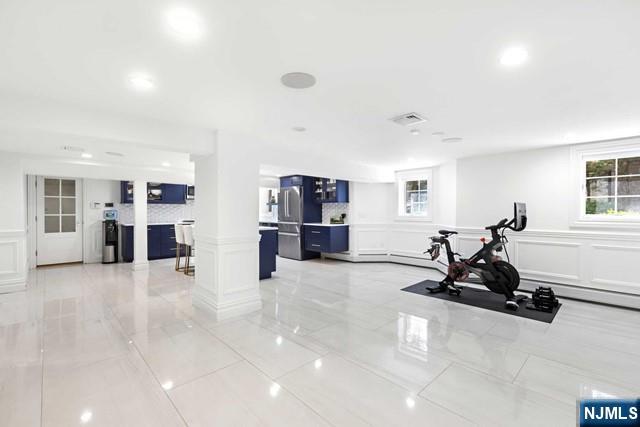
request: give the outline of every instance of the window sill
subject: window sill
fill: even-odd
[[[395,219],[396,222],[432,222],[432,218],[429,216],[402,216],[398,215]]]
[[[570,228],[583,229],[621,229],[639,231],[640,229],[640,218],[636,219],[624,219],[602,218],[594,218],[592,219],[581,219],[575,220],[570,223]]]

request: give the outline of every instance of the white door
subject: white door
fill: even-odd
[[[70,179],[47,177],[37,177],[37,265],[44,265],[77,262],[81,262],[83,258],[82,213],[82,181],[78,179]]]

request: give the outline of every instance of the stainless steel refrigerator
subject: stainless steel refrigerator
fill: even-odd
[[[280,257],[300,260],[304,259],[304,242],[302,230],[303,230],[303,199],[303,186],[293,186],[280,189],[278,203],[278,253]]]

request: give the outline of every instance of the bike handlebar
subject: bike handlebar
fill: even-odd
[[[507,222],[510,221],[506,218],[503,218],[498,224],[490,226],[485,227],[486,230],[496,229],[501,228],[507,225]]]

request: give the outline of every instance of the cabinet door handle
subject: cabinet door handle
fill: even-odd
[[[177,239],[174,237],[169,237],[169,239],[173,240]]]
[[[322,232],[318,231],[310,231],[314,234],[319,234]]]
[[[310,246],[315,247],[319,247],[322,245],[317,244],[313,244]]]

